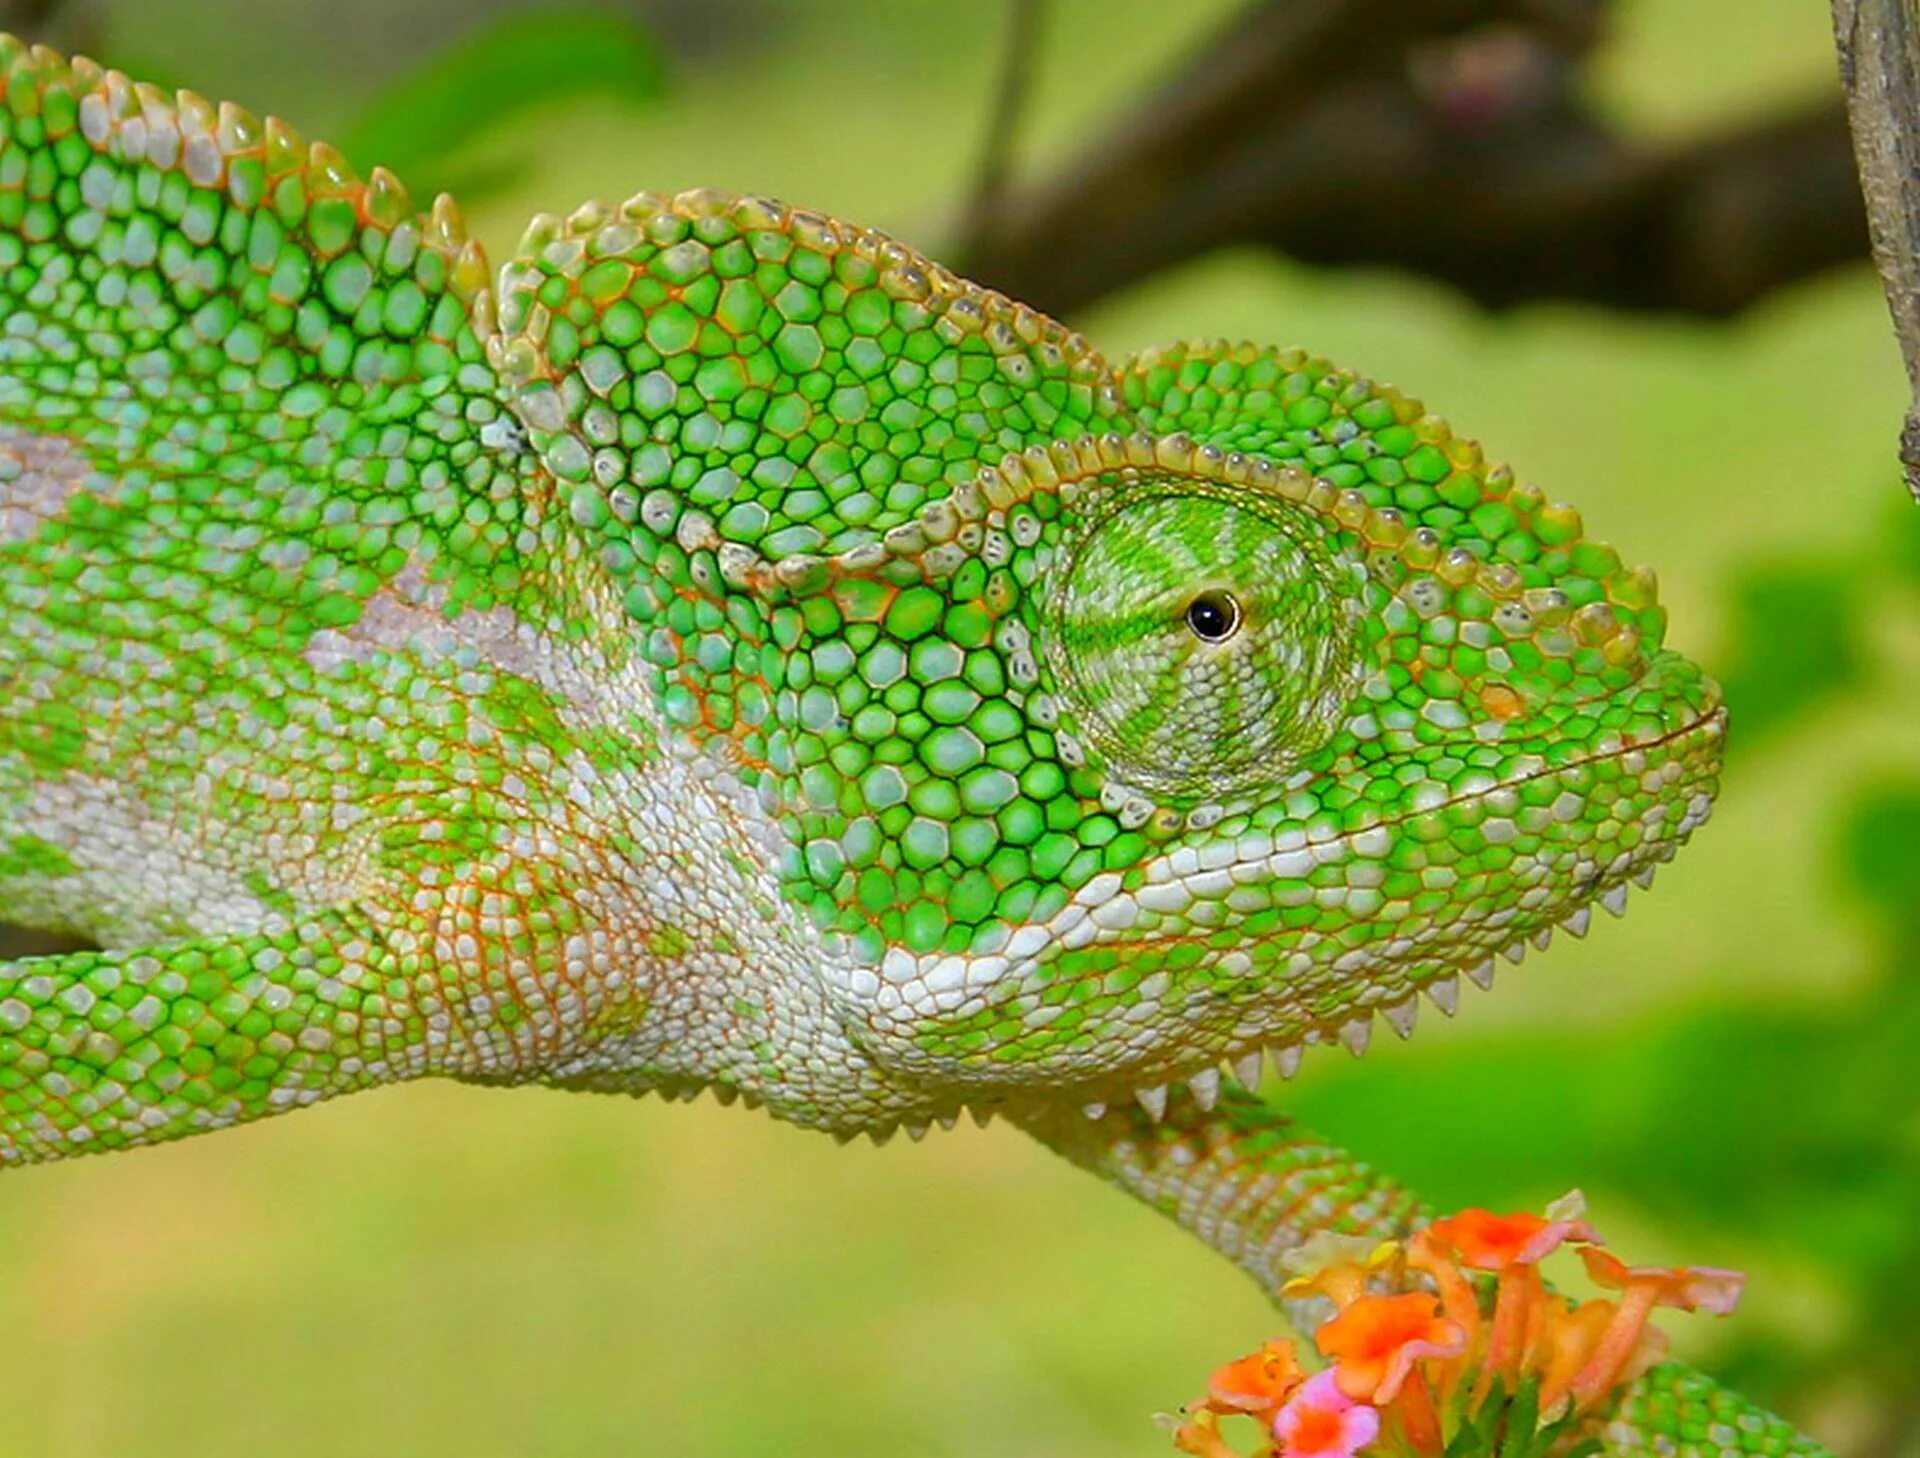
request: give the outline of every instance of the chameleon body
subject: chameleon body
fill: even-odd
[[[686,1097],[705,1089],[845,1137],[995,1110],[1191,1227],[1274,1288],[1278,1254],[1316,1229],[1397,1230],[1418,1211],[1407,1195],[1219,1078],[1322,1040],[1359,1048],[1376,1013],[1404,1028],[1421,992],[1450,1009],[1459,977],[1622,898],[1702,822],[1714,793],[1725,717],[1711,679],[1667,647],[1653,581],[1407,396],[1300,352],[1198,342],[1111,363],[1058,323],[956,278],[881,234],[752,197],[649,195],[539,221],[496,277],[444,197],[421,215],[384,170],[365,178],[284,125],[6,42],[0,115],[0,901],[11,920],[83,934],[106,949],[20,962],[0,973],[0,1159],[14,1165],[172,1138],[421,1074]],[[1616,1451],[1820,1452],[1696,1373],[1663,1366],[1631,1393],[1606,1439]]]

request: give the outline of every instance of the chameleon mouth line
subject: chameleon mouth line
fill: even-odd
[[[1418,815],[1435,813],[1475,801],[1502,790],[1511,790],[1572,769],[1612,762],[1634,753],[1644,753],[1668,747],[1709,725],[1716,725],[1716,737],[1724,735],[1727,716],[1726,705],[1721,704],[1686,725],[1644,742],[1546,767],[1514,779],[1503,781],[1486,789],[1455,796],[1426,809],[1409,812],[1342,837],[1365,833],[1365,829],[1398,827]]]
[[[1314,1022],[1292,1040],[1260,1040],[1213,1059],[1192,1073],[1176,1074],[1156,1084],[1134,1086],[1126,1092],[1156,1122],[1163,1114],[1171,1083],[1183,1083],[1203,1108],[1211,1108],[1221,1090],[1223,1073],[1250,1090],[1257,1086],[1266,1059],[1285,1080],[1296,1076],[1308,1046],[1340,1044],[1358,1059],[1370,1048],[1374,1014],[1382,1015],[1401,1039],[1411,1038],[1416,1026],[1419,993],[1424,992],[1445,1017],[1457,1012],[1461,971],[1484,990],[1492,986],[1495,959],[1491,953],[1480,960],[1451,967],[1392,1004],[1359,1008],[1345,1021]],[[1611,761],[1632,753],[1654,751],[1678,743],[1706,728],[1723,735],[1727,714],[1724,704],[1657,739],[1545,769],[1492,788],[1508,790],[1566,769]],[[1603,876],[1574,898],[1574,910],[1562,914],[1558,922],[1576,936],[1585,935],[1593,903],[1599,899],[1615,916],[1625,913],[1626,877],[1609,884]],[[1527,933],[1520,933],[1499,953],[1518,966],[1528,948]],[[1103,1118],[1109,1102],[1097,1096],[1082,1108],[1087,1118]],[[1535,946],[1544,950],[1554,929],[1550,924],[1532,933]],[[1470,802],[1493,792],[1489,790],[1458,797],[1432,809]],[[1651,883],[1651,864],[1634,873],[1643,887]],[[1388,828],[1412,817],[1404,816],[1368,829]],[[1168,945],[1177,938],[1154,938],[1151,944]]]
[[[1414,810],[1346,832],[1314,847],[1311,843],[1283,853],[1277,846],[1260,854],[1234,858],[1217,867],[1199,867],[1195,870],[1230,870],[1234,867],[1285,853],[1312,852],[1338,845],[1350,850],[1358,837],[1399,828],[1417,816],[1439,813],[1458,806],[1471,804],[1503,791],[1514,791],[1531,783],[1575,769],[1612,762],[1636,753],[1648,753],[1667,748],[1712,725],[1723,734],[1727,714],[1724,705],[1719,706],[1682,726],[1653,739],[1550,766],[1467,793],[1457,795],[1422,809]],[[1170,879],[1175,881],[1185,879],[1185,874]]]
[[[1132,925],[1137,911],[1169,909],[1142,906],[1141,894],[1159,895],[1201,876],[1230,876],[1236,868],[1281,857],[1305,857],[1311,865],[1351,856],[1360,838],[1388,833],[1418,815],[1432,814],[1573,769],[1660,750],[1726,718],[1723,705],[1658,738],[1552,766],[1316,843],[1273,845],[1209,865],[1192,846],[1156,860],[1144,885],[1125,892],[1113,872],[1095,879],[1045,925],[1029,925],[1015,931],[1009,941],[996,951],[914,957],[892,948],[878,970],[875,985],[926,981],[937,997],[956,999],[1032,969],[1047,953],[1076,949],[1099,940],[1101,931],[1121,931]],[[1147,935],[1140,945],[1170,945],[1184,938]],[[1173,862],[1184,858],[1192,862],[1176,872]],[[1163,866],[1165,871],[1157,880],[1151,871]],[[1276,865],[1274,879],[1284,878]]]
[[[1235,1079],[1251,1089],[1259,1080],[1262,1058],[1270,1059],[1284,1079],[1296,1075],[1308,1043],[1341,1044],[1358,1058],[1370,1047],[1373,1017],[1378,1012],[1402,1039],[1412,1036],[1422,992],[1448,1017],[1457,1010],[1461,972],[1484,989],[1492,985],[1495,950],[1469,962],[1450,963],[1391,1003],[1353,1009],[1345,1020],[1313,1021],[1294,1037],[1257,1038],[1233,1051],[1219,1051],[1193,1073],[1166,1073],[1158,1084],[1122,1084],[1123,1092],[1156,1119],[1164,1108],[1170,1081],[1184,1082],[1204,1107],[1210,1107],[1220,1091],[1223,1060]],[[1351,854],[1357,837],[1386,831],[1410,818],[1410,814],[1310,847],[1271,850],[1214,866],[1201,866],[1119,895],[1117,886],[1096,904],[1075,903],[1066,910],[1076,913],[1066,924],[1024,928],[1002,952],[981,956],[940,958],[930,964],[913,963],[893,968],[894,985],[919,979],[938,997],[960,1001],[1007,977],[1031,970],[1044,952],[1092,944],[1104,930],[1130,926],[1140,907],[1141,892],[1163,892],[1196,876],[1231,876],[1234,868],[1279,856],[1312,856],[1339,846],[1341,859]],[[1725,705],[1720,705],[1660,737],[1543,769],[1415,814],[1465,803],[1574,768],[1667,749],[1706,729],[1717,739],[1727,720]],[[1624,915],[1627,878],[1649,885],[1654,868],[1650,862],[1610,879],[1603,876],[1571,886],[1571,911],[1565,901],[1551,917],[1575,935],[1585,935],[1595,899],[1616,915]],[[1498,953],[1517,965],[1526,955],[1529,935],[1543,950],[1554,929],[1551,924],[1514,932]],[[1084,1111],[1091,1119],[1104,1116],[1114,1085],[1106,1082],[1087,1089]],[[1692,829],[1682,808],[1681,830],[1643,840],[1641,848],[1671,846]],[[1143,951],[1171,946],[1184,938],[1152,935],[1139,941]],[[1130,908],[1118,922],[1098,914],[1107,904]]]

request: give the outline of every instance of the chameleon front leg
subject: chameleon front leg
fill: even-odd
[[[426,1072],[433,1060],[438,1012],[404,991],[424,969],[419,957],[352,913],[338,912],[283,930],[206,937],[148,949],[76,952],[0,965],[0,1162],[15,1165],[165,1140],[300,1107],[337,1094]]]
[[[1204,1110],[1184,1091],[1171,1091],[1164,1118],[1156,1121],[1135,1107],[1113,1107],[1096,1120],[1063,1104],[1015,1117],[1028,1131],[1058,1153],[1165,1214],[1242,1268],[1272,1296],[1286,1282],[1281,1258],[1317,1232],[1396,1237],[1429,1213],[1417,1197],[1296,1123],[1276,1107],[1250,1095],[1223,1096],[1211,1111]]]
[[[1175,1091],[1159,1121],[1132,1107],[1113,1107],[1096,1120],[1073,1108],[1053,1105],[1015,1115],[1016,1121],[1050,1148],[1170,1217],[1249,1273],[1276,1302],[1286,1279],[1283,1256],[1319,1231],[1385,1238],[1400,1237],[1431,1212],[1406,1189],[1301,1127],[1272,1104],[1253,1094],[1226,1093],[1208,1110],[1183,1091]],[[1816,1458],[1828,1451],[1780,1419],[1681,1363],[1667,1362],[1650,1371],[1623,1394],[1601,1437],[1607,1454],[1776,1455]]]

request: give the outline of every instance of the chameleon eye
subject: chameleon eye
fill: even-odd
[[[1239,604],[1232,594],[1222,590],[1215,589],[1201,592],[1187,605],[1185,621],[1195,637],[1206,643],[1220,643],[1231,637],[1237,630],[1242,619]]]
[[[1117,782],[1160,798],[1211,797],[1282,778],[1330,737],[1356,687],[1357,658],[1353,578],[1337,566],[1326,526],[1296,504],[1184,479],[1147,478],[1115,483],[1068,534],[1053,565],[1044,623],[1044,652],[1057,688],[1064,726]]]

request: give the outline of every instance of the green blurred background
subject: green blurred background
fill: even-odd
[[[1784,291],[1734,323],[1695,324],[1549,305],[1490,319],[1434,285],[1229,251],[1156,278],[1072,321],[1110,352],[1196,333],[1303,344],[1408,387],[1585,514],[1593,531],[1660,569],[1677,642],[1726,679],[1736,719],[1720,812],[1628,916],[1503,976],[1497,992],[1358,1063],[1321,1052],[1287,1095],[1306,1119],[1444,1203],[1531,1204],[1581,1184],[1616,1243],[1645,1256],[1747,1267],[1752,1295],[1737,1321],[1681,1330],[1680,1347],[1852,1454],[1920,1454],[1920,1079],[1920,740],[1920,526],[1892,462],[1904,384],[1874,278],[1865,265]],[[1169,1451],[1146,1415],[1187,1398],[1208,1366],[1272,1332],[1275,1317],[1225,1263],[1003,1128],[846,1149],[735,1109],[416,1085],[201,1141],[9,1177],[0,1207],[0,1452],[41,1455],[524,1455],[911,1454],[1067,1458]],[[532,212],[694,184],[767,192],[880,226],[938,253],[970,179],[993,88],[1002,12],[986,0],[670,3],[597,10],[470,0],[95,0],[68,19],[102,58],[133,73],[276,113],[417,184],[454,187],[497,260]],[[1825,5],[1813,0],[1624,0],[1591,78],[1601,107],[1653,138],[1750,118],[1834,86]],[[1233,8],[1233,0],[1063,0],[1049,13],[1024,140],[1028,164],[1057,160]]]

